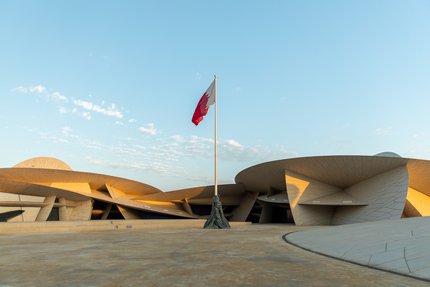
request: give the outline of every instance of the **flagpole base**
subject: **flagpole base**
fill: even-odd
[[[213,196],[213,197],[211,214],[204,225],[204,229],[229,229],[230,227],[229,223],[225,217],[223,211],[221,202],[218,196],[218,195]]]

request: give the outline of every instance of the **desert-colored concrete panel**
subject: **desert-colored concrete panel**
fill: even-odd
[[[238,173],[235,179],[236,183],[244,184],[246,190],[258,191],[265,194],[271,187],[276,188],[280,190],[284,189],[285,181],[284,176],[284,170],[288,170],[339,188],[344,188],[362,181],[368,178],[406,164],[409,159],[394,157],[366,156],[318,156],[314,157],[294,158],[269,162],[250,167]]]
[[[20,201],[20,196],[18,194],[5,192],[0,192],[0,201],[8,202],[13,201]]]
[[[28,195],[21,195],[20,200],[21,198],[21,201],[38,202],[43,202],[45,198],[44,197]]]
[[[406,196],[408,188],[408,169],[405,165],[387,172],[377,175],[347,188],[345,192],[362,201],[368,203],[368,206],[354,207],[338,207],[332,219],[332,224],[346,224],[380,220],[389,219],[397,219],[401,217],[405,204]]]
[[[49,186],[52,182],[65,183],[88,183],[91,189],[97,190],[104,187],[107,184],[114,186],[130,195],[137,196],[154,193],[160,193],[161,190],[147,184],[140,182],[123,178],[100,174],[86,172],[82,172],[66,170],[50,169],[28,168],[0,168],[0,178],[30,183],[42,183]]]
[[[262,203],[262,208],[261,215],[259,221],[259,223],[269,223],[272,221],[273,213],[273,205],[269,203],[265,202]]]
[[[36,221],[37,214],[39,213],[40,208],[38,207],[26,207],[21,209],[25,210],[26,211],[22,214],[24,219],[24,222],[32,222]]]
[[[117,205],[118,208],[120,212],[126,220],[136,219],[140,219],[140,218],[136,211],[128,208],[123,207],[119,205]]]
[[[421,217],[421,215],[419,211],[407,200],[406,199],[405,206],[405,207],[403,211],[402,218],[413,217]]]
[[[246,169],[240,172],[236,175],[235,180],[236,184],[242,184],[246,190],[257,193],[262,194],[270,193],[270,191],[273,187],[279,190],[285,190],[285,178],[283,161],[274,161],[276,162],[265,163],[254,166]]]
[[[300,214],[301,215],[297,217],[299,221],[298,223],[297,220],[294,216],[293,209],[290,210],[293,214],[294,221],[296,225],[308,226],[313,225],[327,225],[331,224],[331,219],[335,211],[336,207],[334,206],[306,206],[308,205],[301,206],[299,205]]]
[[[321,205],[342,206],[361,206],[368,205],[368,204],[358,199],[343,191],[335,193],[316,198],[312,200],[306,201],[300,201],[299,204],[302,205]]]
[[[35,206],[31,207],[23,207],[23,211],[24,209],[26,211],[23,213],[24,221],[28,222],[32,221],[36,221],[40,208]],[[30,201],[40,203],[44,201],[44,197],[27,195],[20,195],[20,200],[23,201]]]
[[[186,198],[189,200],[192,199],[196,199],[207,198],[212,199],[214,192],[214,186],[200,186],[196,187],[154,194],[150,194],[139,197],[134,199],[148,200],[151,201],[174,201],[176,200],[181,201]],[[237,184],[223,184],[218,186],[218,192],[222,202],[223,196],[233,196],[237,195],[242,196],[245,191],[243,185]]]
[[[73,207],[76,207],[76,204],[72,207],[67,206],[70,205],[70,201],[69,201],[64,198],[60,198],[58,199],[60,206],[57,208],[59,208],[58,213],[59,211],[59,220],[62,221],[66,221],[70,220],[70,216]]]
[[[297,225],[323,225],[330,224],[334,208],[330,206],[307,206],[298,204],[301,202],[311,201],[318,198],[332,194],[338,193],[342,190],[336,186],[332,186],[297,173],[285,169],[285,181],[292,214]]]
[[[18,202],[20,201],[20,197],[18,194],[14,194],[5,192],[0,192],[0,200],[6,202]],[[5,206],[1,206],[0,209],[0,213],[9,212],[9,211],[18,210],[23,210],[21,209],[23,208],[14,206],[10,207]],[[9,222],[19,222],[23,221],[23,216],[22,214],[18,216],[10,219]]]
[[[113,204],[107,204],[105,209],[104,209],[103,213],[101,217],[101,220],[105,220],[107,219],[110,212],[112,208]]]
[[[230,221],[246,221],[255,203],[258,196],[258,193],[250,192],[245,192],[241,199],[240,205],[235,208],[232,213],[233,213],[232,217],[231,217]]]
[[[264,195],[258,196],[258,200],[265,202],[271,203],[284,204],[288,204],[289,202],[288,198],[287,191],[283,191],[283,192],[271,195]]]
[[[69,217],[68,220],[79,220],[77,221],[84,220],[89,220],[91,219],[92,207],[92,200],[85,200],[87,201],[83,201],[77,202],[76,206],[71,209],[71,212]]]
[[[106,187],[108,191],[112,198],[114,198],[127,197],[126,193],[115,187],[108,184],[107,183]]]
[[[41,221],[45,221],[48,219],[49,215],[51,212],[55,202],[56,196],[48,196],[44,199],[43,203],[46,205],[40,208],[35,220],[36,221],[40,222]]]
[[[220,200],[223,206],[232,205],[237,205],[241,204],[242,196],[243,195],[238,195],[234,196],[222,195],[224,196],[220,196]],[[211,205],[212,203],[212,197],[207,197],[209,198],[196,198],[188,199],[188,201],[190,204],[197,205]]]
[[[187,199],[184,199],[184,201],[182,201],[182,205],[183,209],[191,215],[195,215]]]
[[[191,218],[196,218],[196,216],[189,214],[182,206],[182,202],[159,201],[151,200],[139,200],[135,198],[125,197],[120,197],[114,198],[102,192],[95,190],[91,190],[91,197],[95,199],[109,203],[116,204],[129,209],[133,209],[147,211],[164,214],[172,215],[180,217]]]
[[[94,198],[104,201],[109,202],[115,202],[115,201],[110,195],[103,192],[101,192],[97,190],[91,190],[91,197]]]
[[[20,194],[15,194],[3,192],[0,192],[0,212],[6,212],[16,210],[24,210],[24,213],[18,216],[11,219],[10,221],[16,222],[25,221],[35,221],[44,197],[31,196]],[[11,184],[4,183],[3,187],[7,190],[8,187],[11,188],[16,185],[12,182]],[[12,188],[8,191],[14,191]],[[29,187],[24,184],[24,186]]]
[[[429,196],[414,189],[409,187],[408,190],[407,196],[407,200],[413,207],[413,209],[409,208],[406,212],[407,216],[430,216],[430,198]],[[416,213],[412,211],[415,209]]]
[[[46,203],[42,202],[24,201],[0,201],[0,207],[43,207],[47,205]]]
[[[17,200],[19,196],[26,195],[43,197],[54,195],[67,198],[73,200],[84,200],[89,198],[78,193],[65,190],[51,187],[47,186],[24,182],[17,181],[8,179],[0,179],[0,194],[6,193],[17,194]]]
[[[408,161],[409,181],[409,187],[410,187],[430,197],[430,161],[424,160],[420,160],[412,159]]]
[[[54,182],[49,185],[52,187],[58,188],[71,191],[77,192],[81,194],[89,195],[91,194],[91,190],[89,184],[85,182]]]
[[[114,199],[98,191],[92,190],[92,198],[106,202],[116,204],[125,207],[133,209],[147,211],[164,214],[172,215],[180,217],[189,218],[196,218],[196,216],[191,215],[182,208],[181,202],[175,203],[171,202],[155,201],[134,200],[127,198],[116,198]]]

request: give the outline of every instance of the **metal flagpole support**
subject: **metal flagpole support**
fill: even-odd
[[[214,105],[215,105],[214,110],[215,117],[214,136],[214,194],[212,204],[212,208],[211,213],[206,222],[204,226],[205,229],[222,229],[231,228],[227,220],[224,215],[222,205],[218,195],[218,177],[217,158],[217,154],[218,150],[217,145],[217,77],[218,76],[214,75],[214,96],[215,100]]]

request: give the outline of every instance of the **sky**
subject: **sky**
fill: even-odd
[[[322,155],[372,155],[388,150],[406,157],[430,159],[430,1],[365,0],[235,1],[226,0],[214,1],[116,1],[0,0],[0,167],[10,167],[29,158],[44,156],[59,158],[76,170],[108,174],[141,181],[165,191],[213,183],[213,168],[214,116],[212,107],[197,128],[190,120],[197,103],[217,73],[219,172],[219,183],[233,183],[235,175],[244,168],[267,161],[295,157]]]

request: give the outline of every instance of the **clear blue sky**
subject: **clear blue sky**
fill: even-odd
[[[232,183],[237,172],[251,165],[270,160],[299,156],[338,154],[372,155],[384,151],[395,151],[403,156],[430,159],[430,1],[363,1],[62,1],[0,1],[0,104],[1,135],[0,166],[8,167],[28,158],[39,156],[52,156],[63,160],[76,170],[105,173],[143,181],[165,190],[169,190],[212,183],[213,109],[197,128],[191,122],[191,116],[200,97],[212,81],[214,72],[218,75],[218,100],[220,155],[220,183]]]

